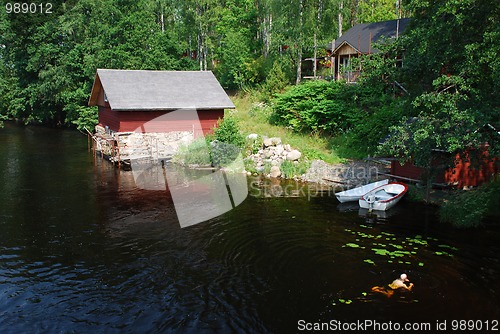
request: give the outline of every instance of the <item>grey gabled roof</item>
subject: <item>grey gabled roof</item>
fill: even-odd
[[[103,89],[111,108],[118,111],[135,110],[173,110],[185,108],[208,109],[231,109],[235,107],[211,71],[163,71],[98,69],[88,105],[96,105],[100,90]]]
[[[380,42],[382,38],[392,39],[403,33],[411,19],[405,18],[402,19],[379,22],[358,24],[354,26],[347,31],[340,37],[334,41],[334,54],[342,45],[347,44],[361,53],[377,53],[379,50],[373,47],[373,43]],[[332,43],[331,42],[328,47],[332,51]],[[371,35],[371,42],[370,39],[370,33]]]

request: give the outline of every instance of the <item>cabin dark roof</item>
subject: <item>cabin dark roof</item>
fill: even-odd
[[[346,43],[361,53],[377,53],[379,50],[373,47],[373,43],[380,41],[383,37],[388,39],[393,38],[403,33],[411,19],[406,18],[380,22],[358,24],[354,26],[347,31],[340,37],[334,41],[334,53]],[[332,50],[332,43],[330,43],[327,49]],[[370,40],[370,32],[371,34],[371,43]]]
[[[173,110],[186,108],[207,109],[231,109],[235,107],[211,71],[163,71],[98,69],[89,101],[90,106],[97,105],[100,91],[104,90],[111,109],[120,111],[135,110]]]

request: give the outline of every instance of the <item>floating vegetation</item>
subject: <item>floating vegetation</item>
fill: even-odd
[[[385,232],[381,232],[377,235],[368,233],[361,231],[354,231],[350,229],[345,229],[345,231],[355,236],[356,243],[347,243],[342,247],[365,249],[370,249],[374,254],[374,258],[363,259],[363,262],[372,265],[376,265],[381,262],[411,266],[413,264],[423,268],[425,262],[419,261],[415,261],[418,257],[419,252],[425,249],[433,248],[437,246],[440,249],[431,253],[438,256],[444,256],[453,257],[452,252],[458,251],[458,248],[443,244],[434,245],[440,241],[435,238],[418,235],[411,237],[401,238],[392,233]],[[363,228],[373,228],[363,225],[359,226]]]
[[[447,245],[443,245],[441,244],[437,246],[441,248],[446,248],[454,251],[458,251],[458,248]]]
[[[363,228],[372,229],[373,227],[362,224],[358,225]]]
[[[346,304],[347,305],[352,303],[352,300],[348,299],[347,300],[345,299],[339,299],[339,302],[343,304]]]
[[[453,257],[453,255],[449,253],[442,251],[436,251],[435,253],[436,255],[443,256],[443,255],[446,256]]]
[[[366,247],[363,247],[357,244],[353,243],[349,243],[343,246],[344,247],[356,248],[360,248],[364,249]]]

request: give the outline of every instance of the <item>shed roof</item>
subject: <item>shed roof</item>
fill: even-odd
[[[340,37],[334,41],[333,46],[331,42],[327,48],[335,53],[344,45],[347,44],[349,45],[360,53],[377,53],[379,50],[373,47],[373,43],[380,41],[384,37],[389,39],[394,38],[404,32],[410,20],[409,18],[404,18],[402,19],[392,20],[379,22],[358,24],[354,26],[347,31]],[[371,35],[371,41],[370,38],[370,33]]]
[[[98,104],[99,93],[103,90],[112,109],[117,111],[140,110],[173,110],[186,108],[207,109],[231,109],[235,107],[211,71],[165,71],[131,70],[98,69],[96,75],[89,101],[90,107]]]

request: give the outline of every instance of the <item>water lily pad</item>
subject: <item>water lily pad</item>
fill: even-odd
[[[369,259],[365,259],[364,262],[375,265],[375,262]]]
[[[348,300],[343,299],[339,299],[339,301],[340,303],[347,304],[347,305],[352,303],[352,300],[348,299]]]
[[[438,245],[438,247],[443,248],[452,249],[450,250],[458,251],[458,248],[447,245],[446,245],[440,244],[442,245]]]
[[[372,248],[372,252],[373,251],[376,253],[374,254],[385,256],[389,255],[391,252],[387,251],[389,250],[384,249]]]

